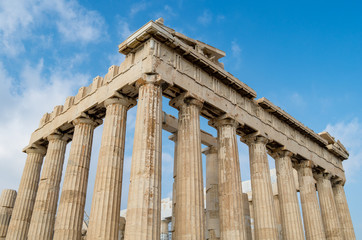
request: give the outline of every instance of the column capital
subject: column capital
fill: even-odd
[[[68,134],[66,134],[58,133],[55,132],[51,134],[47,137],[45,138],[49,141],[54,140],[58,140],[56,139],[61,140],[67,142],[70,138],[71,140],[71,136]]]
[[[322,172],[314,174],[314,178],[318,181],[319,180],[323,180],[323,179],[327,180],[331,180],[332,176],[332,174],[327,172]]]
[[[311,170],[314,166],[313,162],[310,160],[302,160],[300,163],[296,164],[295,165],[295,166],[298,171],[298,169],[307,168],[311,168]]]
[[[275,159],[277,159],[287,157],[292,158],[294,155],[294,153],[286,149],[282,148],[278,148],[274,150],[269,150],[268,152],[270,156],[271,156]]]
[[[72,121],[72,124],[75,126],[82,123],[93,125],[95,127],[101,124],[102,124],[103,121],[100,119],[94,120],[88,117],[79,117]]]
[[[163,82],[160,75],[159,74],[151,73],[144,73],[141,78],[136,81],[136,87],[138,88],[146,84],[151,84],[160,86]]]
[[[133,99],[121,94],[117,94],[117,96],[115,97],[110,98],[104,101],[104,106],[107,108],[109,105],[114,104],[119,104],[124,106],[128,109],[129,109],[136,105],[137,103],[138,102],[134,99]]]
[[[270,142],[270,140],[266,135],[259,133],[261,132],[258,132],[250,134],[242,136],[241,136],[240,140],[248,145],[252,144],[253,143],[262,143],[266,145],[266,144]]]
[[[214,154],[218,152],[217,147],[213,146],[209,146],[211,147],[207,147],[203,149],[202,148],[202,153],[206,155],[211,154],[215,153]]]
[[[204,101],[200,98],[194,94],[187,92],[185,92],[173,99],[169,102],[169,105],[178,109],[180,109],[182,105],[186,105],[184,104],[190,105],[194,105],[198,107],[200,109],[202,108]]]
[[[169,139],[170,140],[176,143],[177,141],[177,132],[174,133],[168,137]]]
[[[240,123],[235,120],[233,115],[226,114],[217,118],[210,120],[208,124],[213,127],[218,128],[221,126],[228,125],[232,125],[230,126],[236,127],[240,125]]]
[[[31,146],[24,150],[24,152],[28,153],[26,154],[33,153],[38,153],[44,155],[45,155],[47,150],[46,149],[46,148],[40,145],[36,144],[32,144]]]
[[[332,178],[331,181],[332,183],[332,187],[338,186],[342,186],[342,188],[345,184],[345,180],[342,179],[338,177],[336,178]]]

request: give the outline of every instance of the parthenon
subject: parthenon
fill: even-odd
[[[166,26],[162,18],[147,23],[119,45],[119,53],[124,54],[125,59],[120,66],[112,65],[104,77],[97,76],[89,86],[81,87],[76,95],[68,97],[63,105],[55,106],[53,112],[44,114],[37,129],[32,133],[29,143],[23,150],[27,155],[18,191],[5,189],[0,196],[0,239],[13,240],[62,240],[98,239],[155,240],[175,239],[180,240],[280,240],[323,240],[347,240],[356,239],[344,189],[346,178],[342,163],[350,155],[343,144],[326,132],[316,133],[265,98],[256,99],[257,95],[255,91],[226,71],[219,59],[225,56],[224,52],[205,43],[190,38]],[[175,144],[173,180],[173,187],[171,216],[161,218],[162,201],[161,194],[162,130],[172,133],[171,139]],[[121,217],[121,198],[127,111],[133,107],[137,107],[133,146],[131,172],[126,215]],[[94,129],[103,124],[103,131],[98,160],[93,196],[86,196]],[[248,196],[243,189],[237,144],[238,137],[249,149],[251,191]],[[200,129],[200,116],[208,119],[209,125],[217,130],[217,137]],[[178,110],[178,118],[166,113],[162,106],[162,97],[170,98],[169,105]],[[83,229],[85,202],[90,197],[92,202],[87,231]],[[273,188],[268,159],[268,154],[275,160],[276,180]],[[63,166],[68,142],[70,150],[61,188]],[[206,155],[206,167],[202,163],[202,154]],[[206,184],[203,179],[203,168],[206,168]],[[208,146],[202,150],[202,144]]]

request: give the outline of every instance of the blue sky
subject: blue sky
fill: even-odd
[[[40,119],[45,112],[51,112],[54,106],[62,104],[67,96],[75,95],[79,87],[88,85],[96,75],[104,76],[109,66],[119,64],[124,59],[118,52],[118,44],[148,21],[163,17],[166,25],[190,37],[201,40],[226,52],[227,56],[221,60],[225,65],[225,69],[255,90],[259,97],[267,98],[316,132],[327,130],[344,144],[350,152],[350,159],[344,162],[347,177],[346,192],[357,236],[362,237],[361,183],[362,137],[362,114],[360,100],[362,89],[362,3],[358,1],[306,1],[300,2],[280,1],[136,1],[18,0],[2,0],[0,4],[0,104],[2,111],[0,122],[0,188],[18,188],[26,155],[20,151],[28,142],[31,132],[37,128]],[[166,139],[170,134],[163,132],[163,197],[170,197],[173,159],[173,143]],[[122,208],[126,208],[133,133],[136,108],[129,110],[126,146]],[[95,131],[86,209],[89,213],[102,127]],[[240,160],[243,180],[249,179],[249,172],[247,148],[239,142]],[[205,119],[201,119],[202,128],[216,134],[215,130],[209,127]],[[164,110],[175,115],[176,111],[170,108],[165,99]],[[273,168],[273,160],[269,161]]]

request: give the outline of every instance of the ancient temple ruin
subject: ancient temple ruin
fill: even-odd
[[[125,240],[156,240],[168,238],[168,225],[171,220],[172,239],[183,240],[221,239],[226,240],[254,240],[279,239],[291,240],[314,239],[356,239],[343,187],[346,181],[342,162],[347,159],[349,154],[343,145],[326,132],[317,134],[265,98],[256,99],[255,91],[226,71],[218,60],[225,56],[224,52],[202,42],[190,38],[164,25],[163,19],[147,23],[119,45],[119,52],[125,55],[125,61],[119,66],[111,66],[104,77],[96,77],[90,85],[79,89],[78,94],[67,98],[64,105],[54,107],[53,112],[47,113],[41,118],[39,127],[32,134],[28,145],[24,149],[27,157],[17,196],[14,191],[4,190],[0,200],[0,238],[10,240],[81,239],[86,192],[94,129],[103,123],[103,130],[90,216],[85,239],[119,239],[121,230]],[[172,133],[171,138],[175,143],[172,213],[166,222],[161,220],[161,177],[162,129]],[[126,219],[120,218],[120,208],[127,110],[136,105],[137,111]],[[243,194],[237,145],[238,138],[249,147],[251,185],[252,191],[250,198]],[[267,154],[275,158],[278,196],[278,203],[274,199]],[[170,105],[180,111],[177,118],[162,111],[162,97],[170,98]],[[209,120],[209,124],[217,129],[217,137],[200,130],[200,115]],[[71,147],[62,190],[60,185],[66,147]],[[206,207],[204,199],[203,167],[206,167]],[[202,154],[206,154],[206,166],[202,166]],[[253,223],[253,229],[246,219],[247,214]],[[301,211],[296,191],[300,191]],[[209,147],[202,150],[201,143]],[[294,178],[293,171],[297,171],[297,179]]]

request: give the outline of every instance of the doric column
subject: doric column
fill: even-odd
[[[333,190],[335,202],[337,209],[338,214],[344,237],[345,240],[349,239],[353,240],[356,239],[356,238],[349,209],[342,181],[336,181],[334,185],[333,186]]]
[[[55,223],[54,234],[54,240],[60,240],[64,239],[71,240],[77,240],[81,239],[81,234],[86,196],[90,161],[94,129],[96,125],[96,122],[87,118],[79,118],[73,121],[74,127],[74,132],[70,150],[69,157],[65,174],[60,201]]]
[[[62,173],[67,141],[69,137],[59,134],[51,134],[48,138],[49,144],[47,150],[47,154],[45,158],[39,184],[39,186],[35,202],[34,209],[32,216],[28,235],[28,239],[39,240],[45,240],[52,239],[54,230],[55,218],[59,194],[59,190]]]
[[[253,204],[252,200],[250,201],[249,202],[250,217],[251,227],[251,231],[252,237],[251,239],[255,240],[255,233],[254,218],[254,211]]]
[[[26,150],[27,158],[20,183],[11,219],[9,226],[7,235],[6,239],[11,240],[21,240],[27,238],[28,231],[33,210],[35,200],[38,188],[39,181],[41,168],[43,160],[46,150],[40,146],[36,148],[30,148]]]
[[[252,191],[252,198],[254,210],[254,219],[255,239],[262,240],[266,239],[271,240],[278,240],[278,232],[276,222],[276,215],[274,207],[271,181],[269,165],[267,156],[266,143],[269,141],[266,137],[258,135],[259,136],[247,136],[242,139],[249,145],[250,168],[250,172]]]
[[[93,194],[88,230],[87,235],[87,240],[105,239],[112,240],[118,240],[119,230],[119,215],[121,202],[122,184],[123,168],[126,128],[127,111],[129,107],[135,105],[137,102],[124,96],[119,97],[106,100],[104,104],[106,108],[101,145],[99,153],[98,163]]]
[[[304,232],[303,228],[302,221],[298,199],[294,179],[292,163],[291,158],[294,155],[289,151],[284,150],[281,150],[271,153],[275,160],[276,172],[277,176],[278,194],[280,203],[282,230],[283,239],[304,240]]]
[[[316,175],[317,183],[317,187],[320,205],[322,216],[325,233],[327,240],[342,240],[343,238],[341,227],[339,220],[336,206],[335,202],[331,182],[330,180],[332,175],[328,174],[321,173]]]
[[[120,217],[119,224],[119,237],[118,239],[120,240],[124,240],[124,234],[126,221],[124,217]]]
[[[169,233],[168,226],[170,221],[167,219],[165,219],[161,221],[161,235],[160,240],[169,240]]]
[[[1,194],[0,199],[0,238],[1,240],[5,239],[12,214],[13,209],[15,202],[17,194],[18,193],[14,190],[8,189],[4,189]]]
[[[214,120],[210,123],[218,129],[218,166],[219,172],[218,176],[219,180],[219,203],[220,225],[220,233],[221,239],[237,239],[239,240],[244,239],[244,219],[243,214],[241,177],[237,143],[236,132],[237,122],[230,118],[227,117]]]
[[[179,109],[178,130],[177,165],[176,192],[176,222],[175,231],[176,239],[181,240],[204,240],[205,231],[204,208],[203,178],[202,167],[201,149],[200,126],[200,112],[203,103],[199,100],[187,94],[184,94],[170,101],[170,105]]]
[[[176,203],[176,176],[177,170],[176,172],[177,166],[177,133],[172,134],[174,135],[169,136],[169,139],[174,142],[175,146],[174,147],[174,161],[173,176],[174,182],[173,182],[172,201],[172,210],[171,225],[172,239],[175,239],[175,233],[174,235],[175,229]]]
[[[131,168],[130,184],[129,188],[125,236],[125,240],[156,240],[160,239],[161,205],[161,170],[162,140],[162,91],[161,86],[151,81],[149,81],[140,86],[139,91],[137,112]]]
[[[206,234],[206,239],[211,240],[220,239],[220,231],[219,212],[219,208],[218,185],[218,155],[216,147],[212,146],[207,148],[202,151],[206,156],[206,225],[207,229]]]
[[[313,165],[311,161],[306,161],[301,162],[298,166],[298,177],[301,203],[302,207],[303,219],[305,231],[305,235],[307,240],[321,240],[326,239],[323,224],[320,210],[317,197],[316,190],[315,181],[312,170]]]
[[[276,222],[278,233],[278,238],[279,240],[283,240],[283,233],[282,224],[281,215],[280,202],[278,194],[277,194],[273,196],[274,202],[274,206],[276,215]]]
[[[243,192],[242,197],[243,211],[244,219],[245,239],[248,240],[252,240],[251,220],[251,215],[249,205],[248,194],[244,193]]]

